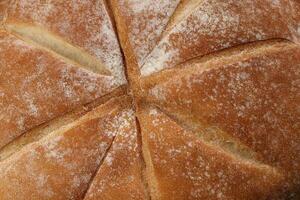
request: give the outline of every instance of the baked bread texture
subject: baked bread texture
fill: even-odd
[[[0,0],[0,200],[128,200],[171,200],[176,199],[221,200],[300,200],[300,1],[296,0],[86,0]]]

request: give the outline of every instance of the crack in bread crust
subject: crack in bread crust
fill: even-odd
[[[116,6],[112,8],[115,17],[121,44],[125,57],[127,70],[129,75],[129,79],[133,79],[134,84],[130,86],[133,87],[133,96],[137,103],[136,105],[137,113],[143,109],[142,103],[150,104],[147,99],[146,89],[155,85],[159,79],[167,77],[173,77],[186,71],[200,70],[195,67],[185,67],[194,62],[207,62],[206,67],[203,71],[207,70],[208,71],[215,67],[218,67],[217,63],[231,62],[246,59],[245,55],[250,52],[250,55],[256,55],[263,54],[264,51],[293,48],[297,45],[287,40],[291,38],[280,39],[275,37],[267,38],[258,42],[255,40],[243,43],[244,44],[237,44],[221,50],[213,51],[203,55],[190,58],[176,64],[174,68],[170,69],[164,69],[147,76],[142,76],[138,63],[131,45],[127,29],[126,23],[122,17],[120,9],[117,4]],[[236,138],[230,136],[223,131],[215,127],[205,126],[198,129],[202,132],[208,131],[208,132],[217,134],[212,138],[207,135],[200,134],[202,140],[211,145],[217,149],[221,149],[235,158],[243,161],[241,162],[252,162],[259,165],[272,167],[268,164],[264,165],[260,160],[259,155]],[[184,20],[187,16],[181,15],[183,16],[173,16],[163,33],[161,38],[165,37],[176,22],[176,20]],[[191,7],[195,8],[194,12],[203,1],[197,1],[189,2],[184,2],[180,4],[174,14],[176,15],[183,10],[185,6],[189,7],[189,3],[191,3]],[[151,168],[151,163],[146,161],[146,170],[149,176],[149,168]],[[144,146],[142,141],[144,160],[146,160],[145,156],[147,147]],[[228,147],[226,143],[224,143],[223,139],[230,141]],[[148,180],[148,185],[156,185]],[[179,123],[179,125],[187,128],[183,123]],[[163,110],[164,114],[169,112]],[[178,121],[173,117],[171,118],[175,121]],[[172,38],[174,43],[176,38]],[[149,195],[153,195],[151,191]],[[111,1],[115,3],[118,1]],[[187,126],[191,128],[192,125]],[[193,132],[198,131],[194,129]],[[198,120],[196,123],[200,123]],[[195,3],[193,7],[193,2]]]
[[[218,67],[223,67],[218,63],[222,63],[222,65],[228,64],[239,61],[243,61],[252,56],[258,56],[267,52],[275,52],[279,50],[291,49],[299,45],[288,40],[282,39],[271,39],[267,40],[251,42],[234,46],[210,53],[202,56],[195,57],[178,64],[172,68],[168,69],[164,69],[158,72],[156,72],[148,76],[142,77],[141,80],[142,88],[146,88],[151,87],[151,83],[156,84],[158,80],[165,76],[171,75],[178,71],[185,72],[191,72],[197,70],[197,71],[201,70],[201,72],[209,71]],[[201,69],[197,69],[198,65],[202,65]]]
[[[235,1],[226,1],[202,0],[194,2],[197,6],[193,7],[193,1],[190,1],[192,5],[193,10],[182,17],[182,9],[179,9],[178,13],[174,13],[175,17],[171,23],[172,29],[167,31],[165,35],[159,42],[156,47],[148,56],[145,62],[141,68],[141,72],[142,76],[147,76],[166,68],[172,68],[176,65],[192,58],[205,55],[222,49],[234,46],[238,44],[270,39],[279,38],[290,40],[299,44],[299,33],[297,33],[297,19],[290,17],[286,17],[286,15],[290,16],[293,9],[291,6],[287,5],[285,0],[277,1],[276,5],[269,1],[247,1],[243,2]],[[252,11],[253,7],[258,9],[257,14]]]
[[[81,200],[85,199],[86,195],[87,195],[90,188],[97,174],[97,173],[101,167],[104,161],[108,154],[108,153],[112,147],[114,142],[116,138],[116,134],[114,137],[113,135],[113,138],[109,146],[106,150],[102,158],[101,159],[101,160],[92,176],[84,193],[83,194],[81,199],[83,199]]]
[[[141,171],[141,178],[144,184],[144,188],[148,193],[145,198],[150,199],[160,199],[159,184],[155,174],[154,167],[150,154],[150,150],[146,140],[142,135],[142,130],[139,126],[141,118],[139,113],[151,106],[155,107],[168,117],[181,128],[193,133],[206,145],[217,151],[220,151],[244,164],[252,165],[258,168],[265,168],[270,169],[281,175],[279,168],[266,164],[262,161],[259,154],[255,152],[240,140],[227,133],[219,127],[206,124],[200,120],[195,120],[193,115],[178,111],[173,113],[159,105],[149,101],[146,90],[156,85],[163,77],[176,77],[176,74],[192,72],[198,70],[201,72],[209,71],[230,63],[244,60],[254,55],[261,55],[267,51],[269,52],[279,50],[290,49],[298,45],[289,41],[290,38],[282,39],[267,39],[259,42],[255,41],[235,45],[201,55],[196,55],[177,63],[169,69],[165,68],[159,71],[144,76],[141,72],[148,59],[155,50],[155,45],[145,57],[140,67],[135,50],[131,44],[125,20],[121,17],[121,12],[118,5],[114,6],[110,4],[117,4],[118,0],[105,0],[105,5],[108,11],[114,27],[118,35],[121,46],[121,52],[126,63],[125,66],[126,78],[129,83],[129,87],[125,86],[86,105],[56,119],[34,128],[9,144],[0,150],[0,162],[10,158],[10,156],[20,151],[24,146],[48,137],[50,139],[50,134],[53,130],[62,129],[87,113],[97,106],[104,104],[113,99],[123,95],[128,95],[133,101],[133,107],[136,113],[136,117],[138,140],[138,145],[141,149],[142,153],[143,167]],[[35,45],[60,57],[81,67],[98,74],[110,76],[112,74],[105,65],[99,60],[79,48],[49,32],[35,25],[15,23],[9,23],[4,26],[8,32],[29,44]],[[158,41],[162,41],[174,29],[176,29],[176,23],[183,21],[193,13],[197,11],[198,6],[205,2],[210,1],[199,0],[183,1],[182,0],[177,7],[162,32]],[[81,198],[84,200],[91,185],[98,171],[101,167],[115,140],[116,136],[114,136],[109,146],[106,150],[95,172],[89,181],[88,186]],[[200,69],[194,63],[203,65],[204,67]],[[125,102],[119,101],[120,107]],[[64,121],[64,123],[55,123],[58,121]],[[25,138],[29,135],[29,139]]]
[[[139,120],[137,116],[135,116],[136,123],[137,127],[138,139],[138,144],[140,148],[140,151],[142,163],[141,178],[143,182],[145,190],[146,190],[147,194],[147,199],[150,200],[151,200],[151,194],[150,189],[149,182],[148,171],[147,173],[148,168],[145,166],[149,166],[149,164],[147,164],[144,155],[145,157],[146,152],[144,152],[145,148],[143,148],[144,144],[143,143],[143,139],[141,130],[141,126]]]
[[[98,106],[107,102],[111,99],[117,97],[122,96],[126,94],[127,86],[121,86],[110,93],[91,102],[87,104],[77,108],[74,110],[40,125],[24,133],[14,140],[5,146],[0,149],[0,162],[1,162],[19,151],[26,146],[43,138],[50,134],[54,131],[60,129],[78,119],[92,110]]]
[[[111,75],[110,71],[104,66],[102,62],[85,52],[78,47],[76,47],[68,43],[64,40],[41,28],[35,26],[31,26],[26,24],[5,24],[6,29],[11,33],[22,40],[37,46],[54,54],[57,56],[64,58],[64,60],[77,64],[77,66],[102,75]]]
[[[2,180],[0,189],[1,191],[0,196],[5,199],[11,196],[13,197],[23,195],[23,189],[19,190],[15,193],[12,184],[17,185],[23,183],[18,179],[13,179],[11,184],[5,184],[6,181],[10,182],[10,177],[17,174],[31,184],[31,187],[24,187],[24,193],[26,197],[30,197],[45,198],[48,194],[40,193],[39,186],[39,182],[35,180],[42,176],[48,176],[44,183],[49,186],[42,191],[46,191],[50,188],[55,188],[53,198],[58,199],[64,199],[65,195],[70,199],[82,197],[98,165],[101,165],[101,160],[106,153],[113,139],[119,130],[115,130],[122,115],[123,110],[131,106],[131,99],[126,95],[121,97],[112,99],[108,102],[96,108],[79,119],[53,132],[37,142],[33,143],[20,151],[20,153],[10,157],[6,160],[2,162],[0,171],[6,173],[1,173]],[[80,177],[84,175],[84,181],[81,182],[82,187],[73,187],[76,177]],[[64,181],[66,187],[58,187],[56,181]],[[23,171],[22,166],[29,172],[22,174]],[[66,176],[60,174],[60,170],[65,171]],[[65,194],[65,191],[70,191],[70,194]],[[70,162],[74,162],[74,165],[70,166]],[[29,162],[27,157],[32,157]],[[8,193],[3,193],[6,189]],[[36,154],[31,153],[36,151]],[[44,167],[38,168],[42,165]]]
[[[263,165],[271,167],[271,166],[260,161],[261,156],[246,145],[242,143],[239,139],[233,137],[219,128],[215,126],[205,125],[197,120],[193,119],[193,116],[189,116],[185,113],[180,113],[178,110],[178,113],[171,113],[165,109],[161,108],[158,104],[154,106],[184,129],[193,133],[202,141],[208,145],[212,146],[215,148],[225,152],[235,158],[244,161],[242,162],[247,162],[254,163],[258,165]]]
[[[214,94],[219,94],[218,89],[213,93],[209,93],[211,85],[204,86],[207,81],[213,78],[214,72],[220,75],[218,71],[227,71],[234,66],[242,71],[246,67],[256,66],[258,71],[266,72],[271,66],[264,64],[264,60],[272,59],[269,63],[276,63],[273,68],[277,69],[277,64],[284,68],[280,61],[286,59],[286,63],[290,63],[291,67],[295,68],[295,58],[299,57],[299,45],[285,40],[267,40],[234,47],[202,57],[190,60],[172,69],[165,70],[151,75],[142,79],[142,87],[144,91],[144,101],[148,104],[153,104],[161,108],[162,112],[169,116],[182,127],[197,134],[200,132],[200,139],[216,148],[220,148],[224,150],[235,157],[239,157],[248,162],[250,157],[250,162],[259,163],[272,167],[277,170],[288,179],[286,183],[297,184],[297,179],[288,173],[297,173],[295,170],[289,171],[289,167],[285,163],[276,164],[268,159],[268,155],[252,145],[240,136],[233,134],[233,131],[225,132],[217,127],[218,122],[208,122],[206,118],[202,118],[201,112],[205,112],[207,108],[212,116],[219,111],[211,111],[217,107],[214,103],[211,109],[209,104],[207,105],[200,100],[207,98],[207,99],[214,98]],[[276,76],[270,69],[270,80],[274,80],[271,77],[277,78],[279,82],[283,81],[283,85],[287,80],[279,77],[285,77],[289,70],[282,70],[283,75],[277,72]],[[233,80],[243,80],[243,77],[235,79],[235,73],[231,73],[229,77]],[[220,98],[216,102],[221,104],[226,103],[222,99],[220,93]],[[288,75],[293,77],[300,72],[296,70],[293,76],[289,73]],[[242,93],[243,97],[252,96],[251,92],[246,95]],[[285,157],[281,157],[278,162],[285,162],[284,159],[287,155]],[[260,89],[258,80],[258,84],[253,90]],[[225,141],[229,138],[229,144],[234,144],[228,146]],[[201,91],[197,89],[196,85],[201,85]],[[247,83],[250,84],[246,86],[248,91],[252,83]],[[238,96],[241,92],[231,93]],[[290,191],[296,190],[291,185]],[[225,80],[218,77],[214,80]],[[273,150],[265,150],[270,154]],[[194,87],[194,92],[188,90]],[[230,97],[227,93],[224,98]],[[297,168],[297,159],[294,166]],[[297,85],[295,88],[291,86],[297,92]],[[293,127],[298,127],[297,122]],[[242,65],[248,61],[248,65]],[[202,80],[202,76],[208,78]],[[260,136],[263,142],[264,136]],[[275,60],[277,54],[278,62]],[[221,87],[215,84],[216,88]],[[213,127],[208,126],[214,123]],[[255,149],[258,153],[255,152],[251,149]],[[290,182],[289,179],[296,179]],[[290,54],[290,59],[286,56]],[[252,74],[249,70],[244,70]],[[210,117],[209,112],[206,117]],[[223,85],[226,89],[227,84]],[[250,155],[246,154],[251,151]],[[195,77],[190,79],[187,77]],[[225,113],[227,109],[223,109]],[[250,135],[253,133],[245,133]],[[244,137],[252,137],[247,135]],[[236,102],[231,102],[232,105]],[[260,73],[253,73],[258,75]],[[198,113],[199,116],[195,117]],[[278,55],[282,52],[282,55]],[[261,113],[261,111],[256,112]]]

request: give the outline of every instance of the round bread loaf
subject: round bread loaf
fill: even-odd
[[[0,0],[0,200],[166,200],[300,200],[300,0]]]

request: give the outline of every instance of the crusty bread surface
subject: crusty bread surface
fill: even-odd
[[[300,2],[296,0],[88,0],[0,0],[0,200],[183,200],[300,200]]]

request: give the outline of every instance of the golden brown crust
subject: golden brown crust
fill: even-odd
[[[47,2],[40,0],[15,0],[10,3],[5,24],[9,25],[20,24],[28,25],[30,27],[35,27],[40,28],[61,38],[66,42],[76,47],[81,49],[99,60],[111,71],[114,77],[119,84],[124,83],[124,76],[122,56],[116,35],[106,7],[103,0],[98,0],[82,1],[78,0],[74,1],[47,1]]]
[[[141,151],[138,142],[137,134],[138,134],[133,110],[126,110],[123,117],[124,125],[117,128],[118,132],[116,137],[105,159],[93,181],[85,198],[85,200],[118,200],[128,199],[137,200],[148,199],[147,196],[142,178],[142,162],[140,153]]]
[[[300,68],[300,3],[296,0],[246,0],[242,1],[228,0],[76,0],[68,1],[20,0],[0,1],[0,199],[180,199],[265,199],[299,199],[300,176],[299,171],[300,161],[299,114],[300,90],[299,86]],[[121,93],[112,91],[126,82],[130,82]],[[123,68],[123,57],[123,53],[126,69]],[[127,93],[131,96],[118,97]]]
[[[177,69],[177,75],[170,77],[171,70],[145,80],[148,101],[158,105],[169,112],[180,115],[189,115],[189,120],[210,127],[217,127],[241,141],[263,157],[263,161],[283,171],[288,181],[282,187],[299,188],[299,165],[300,161],[299,142],[299,111],[300,91],[298,82],[300,73],[300,50],[299,46],[291,43],[279,43],[271,46],[235,54],[217,60],[213,59],[205,62],[191,62]],[[148,87],[148,83],[153,86]]]
[[[97,167],[118,131],[115,127],[122,126],[124,109],[130,104],[127,97],[119,99],[113,100],[97,108],[88,114],[70,124],[55,131],[48,136],[39,141],[33,143],[7,159],[1,163],[0,170],[1,183],[0,184],[0,198],[4,200],[17,199],[77,199],[83,196],[85,191],[92,176],[96,171]],[[124,106],[119,106],[121,101]]]
[[[213,147],[204,143],[191,133],[184,130],[155,108],[152,108],[141,111],[140,118],[145,147],[144,152],[147,164],[152,166],[148,168],[148,179],[155,179],[156,184],[150,184],[152,199],[213,199],[228,199],[232,200],[245,199],[265,199],[278,190],[281,186],[282,177],[275,169],[263,164],[244,162],[231,155],[225,154],[217,150]]]
[[[0,75],[0,82],[2,83],[0,87],[0,95],[1,121],[0,125],[1,133],[0,148],[24,132],[55,117],[67,112],[79,106],[87,103],[111,91],[117,85],[111,85],[111,77],[99,75],[90,72],[70,63],[67,63],[47,52],[28,44],[13,36],[3,32],[0,35]]]
[[[238,1],[232,0],[228,1],[210,0],[201,0],[197,6],[189,10],[184,17],[179,18],[181,21],[172,22],[174,25],[163,37],[145,61],[145,63],[141,68],[141,74],[146,76],[164,69],[173,67],[188,60],[199,56],[203,56],[216,51],[242,44],[260,40],[264,40],[278,38],[284,38],[299,43],[300,38],[299,25],[299,19],[288,17],[293,13],[297,13],[298,17],[300,12],[299,7],[292,7],[291,0],[281,0],[277,1],[265,0],[256,0]],[[195,1],[188,1],[192,4]]]
[[[55,130],[72,122],[78,119],[100,105],[103,104],[109,100],[114,97],[122,96],[126,94],[126,87],[120,87],[115,90],[107,95],[99,98],[94,101],[83,106],[78,107],[70,112],[46,122],[29,130],[12,141],[1,149],[0,150],[0,162],[13,154],[17,152],[25,146],[33,142],[37,141],[46,136]]]
[[[1,1],[0,2],[0,28],[2,28],[2,25],[4,18],[7,4],[7,2],[3,0]]]
[[[169,19],[172,15],[176,8],[180,0],[156,0],[146,1],[124,0],[108,0],[111,2],[114,13],[119,28],[126,29],[126,33],[122,32],[118,34],[126,34],[126,42],[130,47],[132,51],[132,56],[136,59],[136,63],[141,66],[147,56],[155,46],[168,23]]]

